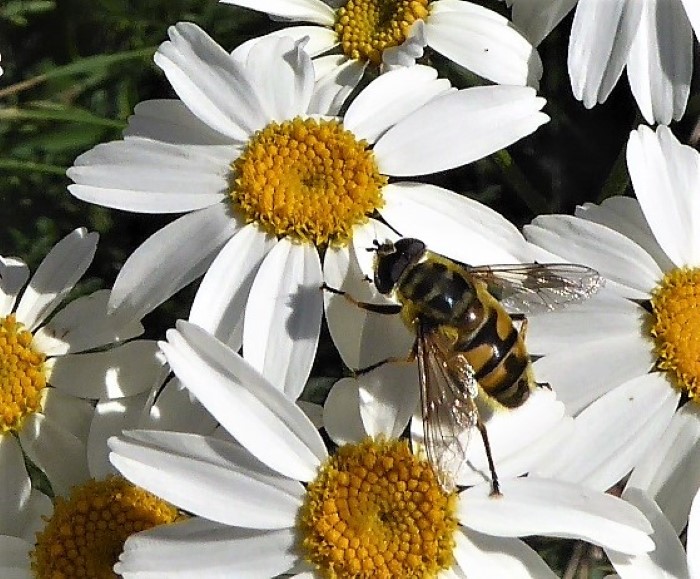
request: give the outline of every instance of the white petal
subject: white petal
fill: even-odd
[[[549,117],[540,111],[545,102],[530,87],[502,86],[487,86],[465,89],[438,96],[388,130],[376,143],[374,149],[380,172],[393,176],[404,176],[429,174],[463,165],[482,158],[513,143],[535,131],[538,127],[548,121]]]
[[[89,234],[85,228],[78,228],[58,242],[49,252],[36,270],[23,294],[16,311],[18,321],[22,322],[29,330],[33,330],[48,316],[49,316],[82,276],[92,261],[99,236],[94,232]]]
[[[450,82],[444,79],[438,79],[435,69],[421,65],[393,70],[374,79],[353,101],[344,116],[343,125],[359,138],[373,143],[389,129],[437,96],[450,91]]]
[[[442,0],[434,3],[430,8],[430,14],[425,23],[425,31],[429,46],[449,59],[482,77],[499,84],[537,86],[542,74],[542,64],[539,56],[532,46],[507,20],[491,10],[469,2],[458,2]]]
[[[175,330],[168,331],[168,343],[160,343],[173,370],[186,386],[233,436],[261,461],[290,478],[307,481],[314,477],[319,463],[326,458],[326,449],[316,429],[306,416],[292,401],[234,352],[198,327],[181,321]]]
[[[154,56],[155,63],[163,70],[175,91],[192,112],[205,124],[239,142],[245,142],[249,136],[266,125],[269,119],[265,118],[256,87],[244,68],[200,28],[192,23],[182,22],[168,29],[170,41],[163,42]]]
[[[262,261],[273,245],[275,239],[271,235],[264,233],[253,223],[244,227],[226,243],[208,269],[197,291],[190,311],[189,320],[205,329],[235,350],[241,349],[242,341],[244,310],[255,275]]]
[[[134,114],[128,118],[128,126],[123,132],[124,137],[140,137],[151,140],[151,145],[157,147],[159,142],[177,145],[185,148],[181,154],[188,152],[187,161],[193,161],[195,156],[201,156],[203,161],[207,153],[220,157],[228,156],[229,160],[235,157],[234,153],[237,149],[232,144],[230,138],[215,130],[198,119],[180,99],[153,99],[137,103],[134,108]],[[196,148],[187,145],[206,145],[207,148],[200,147]],[[148,141],[141,141],[142,145],[148,146]],[[139,142],[135,138],[131,144]],[[136,155],[133,160],[138,161]],[[176,165],[171,169],[177,169]]]
[[[34,334],[34,343],[37,348],[49,356],[63,355],[69,352],[74,353],[103,346],[130,339],[143,333],[144,329],[139,320],[124,319],[119,315],[109,315],[108,308],[110,290],[99,290],[89,295],[78,297],[55,314],[49,322]]]
[[[294,525],[294,519],[303,500],[304,488],[299,482],[281,477],[254,459],[246,450],[235,444],[215,438],[183,433],[148,431],[126,431],[122,437],[109,439],[110,459],[115,467],[131,481],[185,510],[223,524],[261,529],[283,529]]]
[[[322,274],[320,260],[316,247],[310,243],[296,244],[283,237],[266,256],[255,277],[246,307],[243,331],[243,351],[245,359],[271,382],[294,400],[300,395],[311,371],[318,343],[323,309]]]
[[[308,109],[308,114],[329,115],[339,115],[345,102],[361,81],[366,67],[366,63],[350,59],[342,55],[328,55],[317,58],[313,61],[316,74],[316,81],[313,94]]]
[[[627,486],[642,489],[657,502],[679,535],[687,523],[692,499],[700,486],[700,413],[693,403],[687,403],[677,412],[664,432],[656,439],[654,444],[639,463],[631,475]]]
[[[155,341],[147,340],[136,340],[105,351],[63,356],[55,359],[50,378],[51,384],[66,394],[84,398],[118,398],[141,393],[151,388],[162,376],[164,363]]]
[[[241,225],[229,212],[228,207],[221,202],[205,209],[184,215],[155,233],[139,246],[126,261],[115,281],[109,305],[112,310],[121,310],[120,315],[138,320],[205,272],[222,246],[235,234]]]
[[[412,24],[406,37],[402,44],[385,48],[382,53],[382,61],[380,67],[380,74],[404,67],[411,67],[415,65],[419,59],[423,57],[427,41],[425,31],[425,20],[419,19]]]
[[[238,529],[220,525],[207,520],[194,518],[171,525],[162,526],[131,536],[124,545],[124,549],[114,571],[129,579],[163,579],[199,576],[208,578],[221,577],[235,577],[239,579],[254,579],[278,576],[288,570],[298,558],[294,548],[298,538],[294,528],[271,531],[259,531]]]
[[[0,439],[0,485],[3,490],[0,496],[0,535],[19,535],[22,521],[20,517],[30,498],[31,490],[31,481],[27,472],[22,451],[15,437],[11,435],[2,435]]]
[[[531,225],[524,226],[524,234],[528,240],[560,256],[568,261],[592,267],[608,280],[618,284],[624,296],[634,299],[648,299],[650,291],[662,276],[662,272],[652,257],[632,240],[605,226],[575,217],[566,215],[543,215],[534,219]]]
[[[388,315],[370,312],[349,302],[344,297],[325,291],[324,296],[326,317],[331,336],[344,362],[349,368],[358,369],[365,367],[391,356],[407,356],[411,349],[415,336],[405,326],[399,315]],[[366,281],[358,263],[358,253],[365,252],[364,248],[357,247],[356,244],[362,244],[356,234],[353,239],[353,246],[343,248],[327,247],[324,263],[324,281],[331,287],[345,291],[355,299],[365,302],[384,304],[392,303],[385,297],[378,294],[374,286]]]
[[[616,497],[568,483],[545,479],[527,477],[502,481],[502,496],[496,497],[490,496],[490,485],[480,485],[461,492],[458,513],[461,523],[471,529],[494,536],[513,537],[528,535],[539,535],[569,538],[579,538],[591,543],[633,554],[653,550],[653,544],[647,535],[652,531],[649,524],[636,508]]]
[[[601,1],[597,0],[579,0],[576,10],[569,44],[568,67],[574,96],[588,108],[605,101],[620,77],[641,18],[643,3],[636,0]]]
[[[352,378],[343,378],[334,384],[330,390],[323,406],[323,425],[330,438],[338,445],[356,442],[364,439],[367,435],[360,413],[360,398],[358,381]]]
[[[229,164],[239,156],[239,150],[232,145],[214,146],[190,145],[188,141],[176,143],[154,141],[150,138],[128,137],[123,140],[100,144],[77,158],[66,174],[76,183],[68,187],[71,194],[81,200],[100,205],[140,213],[174,213],[197,210],[221,202],[228,189]]]
[[[455,534],[456,545],[454,552],[455,558],[462,569],[467,570],[469,579],[489,579],[496,578],[519,579],[553,579],[557,577],[534,550],[522,541],[517,539],[502,537],[493,537],[468,529],[461,528]]]
[[[637,489],[626,489],[622,496],[626,500],[638,508],[652,525],[653,531],[651,538],[654,542],[655,548],[652,552],[633,555],[627,555],[611,550],[605,550],[616,571],[622,579],[688,579],[688,574],[685,553],[675,531],[653,500]]]
[[[689,575],[691,579],[696,579],[700,578],[700,535],[698,534],[700,530],[700,514],[700,501],[697,494],[692,503],[687,532],[687,555]]]
[[[533,363],[537,381],[549,384],[557,393],[559,400],[565,404],[568,413],[575,415],[599,397],[618,385],[649,372],[656,361],[653,341],[642,338],[625,337],[607,339],[591,342],[582,342],[575,348],[565,348],[558,352],[546,356]],[[596,323],[595,319],[591,318],[590,323]]]
[[[592,404],[576,418],[573,436],[562,443],[558,453],[548,462],[535,469],[539,476],[552,477],[585,485],[603,491],[611,487],[630,471],[651,448],[668,426],[675,410],[679,395],[661,374],[654,372],[622,384]]]
[[[0,256],[0,316],[5,316],[10,313],[14,305],[17,295],[26,282],[29,276],[29,267],[23,262],[14,258]]]
[[[35,575],[31,567],[31,559],[30,554],[34,547],[33,543],[18,537],[12,536],[0,535],[0,569],[3,579],[33,579]]]
[[[697,36],[700,32],[700,6],[693,0],[681,0],[686,11],[687,16],[689,19],[694,30]]]
[[[524,35],[536,46],[546,37],[573,8],[578,0],[513,0],[512,13],[513,22]]]
[[[643,115],[648,123],[668,124],[673,120],[678,120],[683,116],[688,98],[692,73],[693,51],[693,32],[680,0],[648,0],[644,3],[644,10],[627,61],[627,74],[632,92]]]
[[[529,252],[526,242],[517,228],[496,211],[479,202],[436,186],[416,183],[397,183],[388,185],[383,190],[385,205],[381,210],[382,216],[404,236],[417,237],[426,243],[431,250],[470,265],[475,265],[529,261]]]
[[[263,12],[289,20],[294,20],[314,22],[326,26],[334,26],[336,15],[332,8],[320,0],[221,0],[222,3],[235,5]]]
[[[304,49],[309,55],[313,57],[326,52],[334,48],[338,43],[338,39],[337,35],[333,29],[314,25],[305,26],[303,25],[298,26],[294,25],[277,30],[261,37],[255,37],[237,46],[231,54],[232,57],[240,62],[245,63],[252,48],[255,44],[264,38],[271,36],[278,38],[283,37],[288,37],[295,41],[305,40]],[[316,64],[314,60],[314,69]]]
[[[690,147],[680,144],[667,127],[659,127],[655,133],[644,125],[631,133],[627,149],[627,160],[634,189],[646,218],[659,243],[672,261],[679,267],[685,265],[694,266],[700,264],[700,202],[697,195],[697,189],[700,182],[700,155]]]

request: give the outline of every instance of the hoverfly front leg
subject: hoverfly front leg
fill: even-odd
[[[389,315],[395,315],[400,313],[402,308],[401,304],[375,304],[367,302],[358,301],[346,292],[329,286],[324,282],[320,287],[321,290],[325,290],[335,294],[343,296],[349,302],[358,307],[375,313]]]

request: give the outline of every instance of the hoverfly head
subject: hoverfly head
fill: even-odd
[[[374,247],[367,250],[376,252],[374,260],[374,280],[375,286],[380,293],[387,294],[391,292],[406,269],[421,259],[426,250],[426,244],[416,238],[401,238],[394,242],[388,240],[382,243],[374,239]]]

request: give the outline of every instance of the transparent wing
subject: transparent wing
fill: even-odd
[[[582,265],[562,263],[550,263],[544,264],[532,263],[526,264],[478,266],[466,266],[470,275],[485,282],[491,295],[498,300],[507,311],[525,314],[538,313],[559,309],[565,305],[582,301],[589,298],[602,287],[604,280],[594,269]]]
[[[478,412],[474,400],[478,393],[478,387],[472,367],[459,353],[448,356],[448,349],[438,332],[430,331],[424,332],[419,328],[417,343],[417,353],[421,394],[424,440],[424,445],[428,459],[434,467],[442,486],[448,491],[453,489],[465,456],[471,433],[478,420]]]

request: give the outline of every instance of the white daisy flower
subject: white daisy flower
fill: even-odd
[[[682,117],[685,111],[691,82],[694,45],[693,31],[700,32],[700,7],[696,0],[547,0],[506,0],[512,7],[513,22],[534,45],[538,45],[575,5],[576,9],[569,45],[568,66],[574,96],[588,108],[606,100],[626,67],[628,80],[639,108],[648,123],[667,124]]]
[[[534,364],[538,378],[551,384],[576,420],[575,435],[539,473],[581,482],[600,489],[608,489],[634,468],[627,486],[640,487],[657,501],[679,533],[685,526],[692,497],[700,485],[699,468],[700,423],[697,404],[700,397],[698,290],[700,286],[700,208],[696,200],[700,182],[700,153],[679,143],[666,126],[654,131],[644,126],[632,131],[627,148],[627,163],[637,198],[613,197],[599,205],[587,204],[577,209],[576,217],[559,215],[537,217],[524,233],[530,241],[565,260],[585,264],[597,269],[608,281],[605,292],[569,310],[530,318],[527,341],[531,352],[546,355]]]
[[[196,516],[182,523],[152,530],[129,539],[115,569],[127,579],[188,576],[193,573],[242,577],[273,577],[284,572],[309,579],[333,572],[340,576],[405,577],[493,577],[555,577],[537,554],[516,537],[530,535],[575,537],[629,553],[642,553],[654,548],[647,536],[649,525],[634,507],[614,497],[565,483],[527,478],[503,481],[503,497],[491,498],[489,484],[457,492],[445,492],[428,463],[412,455],[406,443],[392,439],[368,439],[341,447],[330,457],[320,436],[303,411],[232,350],[196,326],[182,321],[161,347],[177,375],[238,442],[183,433],[133,431],[110,441],[112,463],[126,476]]]
[[[642,491],[634,488],[627,488],[621,496],[642,511],[652,525],[653,530],[652,539],[656,545],[654,551],[642,554],[628,555],[609,550],[605,551],[618,575],[608,576],[608,579],[620,578],[625,579],[700,579],[700,564],[698,528],[700,524],[700,500],[697,494],[694,499],[688,523],[687,538],[687,547],[685,551],[674,528],[655,502]]]
[[[93,413],[93,401],[97,399],[125,399],[149,388],[156,368],[163,366],[156,358],[157,347],[154,341],[136,340],[120,345],[115,344],[139,335],[143,330],[139,322],[127,322],[107,315],[108,290],[100,291],[76,299],[61,309],[57,308],[87,269],[94,256],[98,235],[77,228],[53,247],[28,283],[28,267],[17,259],[0,257],[0,449],[0,473],[8,477],[2,490],[15,498],[28,496],[27,475],[22,451],[46,474],[55,493],[61,493],[89,477],[86,450],[86,443]],[[15,509],[18,505],[0,501],[1,508]],[[21,299],[16,300],[26,283]]]
[[[441,222],[458,220],[452,214],[470,202],[447,199],[442,189],[414,182],[386,184],[389,178],[428,174],[468,163],[500,149],[530,133],[549,119],[540,110],[544,103],[531,88],[496,86],[455,91],[429,67],[416,66],[381,75],[354,99],[342,118],[334,117],[343,101],[335,102],[343,81],[314,84],[314,69],[306,52],[289,38],[265,38],[244,52],[229,55],[197,26],[183,22],[170,29],[171,40],[161,46],[154,59],[165,72],[182,101],[149,101],[138,106],[123,141],[100,145],[78,158],[68,174],[76,182],[69,190],[80,199],[112,207],[146,213],[187,213],[146,240],[125,263],[114,285],[109,307],[126,315],[141,316],[207,271],[192,308],[192,319],[237,350],[242,344],[245,357],[293,399],[301,392],[313,362],[323,309],[322,270],[318,248],[327,247],[324,269],[343,270],[350,261],[356,236],[371,240],[378,223],[370,217],[376,210],[390,223],[405,222],[409,215],[416,221],[446,212]],[[478,221],[483,209],[471,218]],[[364,240],[359,253],[366,253]]]
[[[337,49],[342,55],[326,55],[314,60],[323,67],[333,66],[348,70],[358,81],[367,65],[382,65],[382,69],[389,70],[397,66],[409,66],[422,56],[426,46],[482,77],[499,84],[537,87],[542,74],[542,65],[539,55],[507,19],[484,7],[462,0],[303,0],[220,0],[224,3],[252,9],[293,24],[271,34],[277,36],[290,36],[296,39],[310,38],[306,49],[314,58]]]

